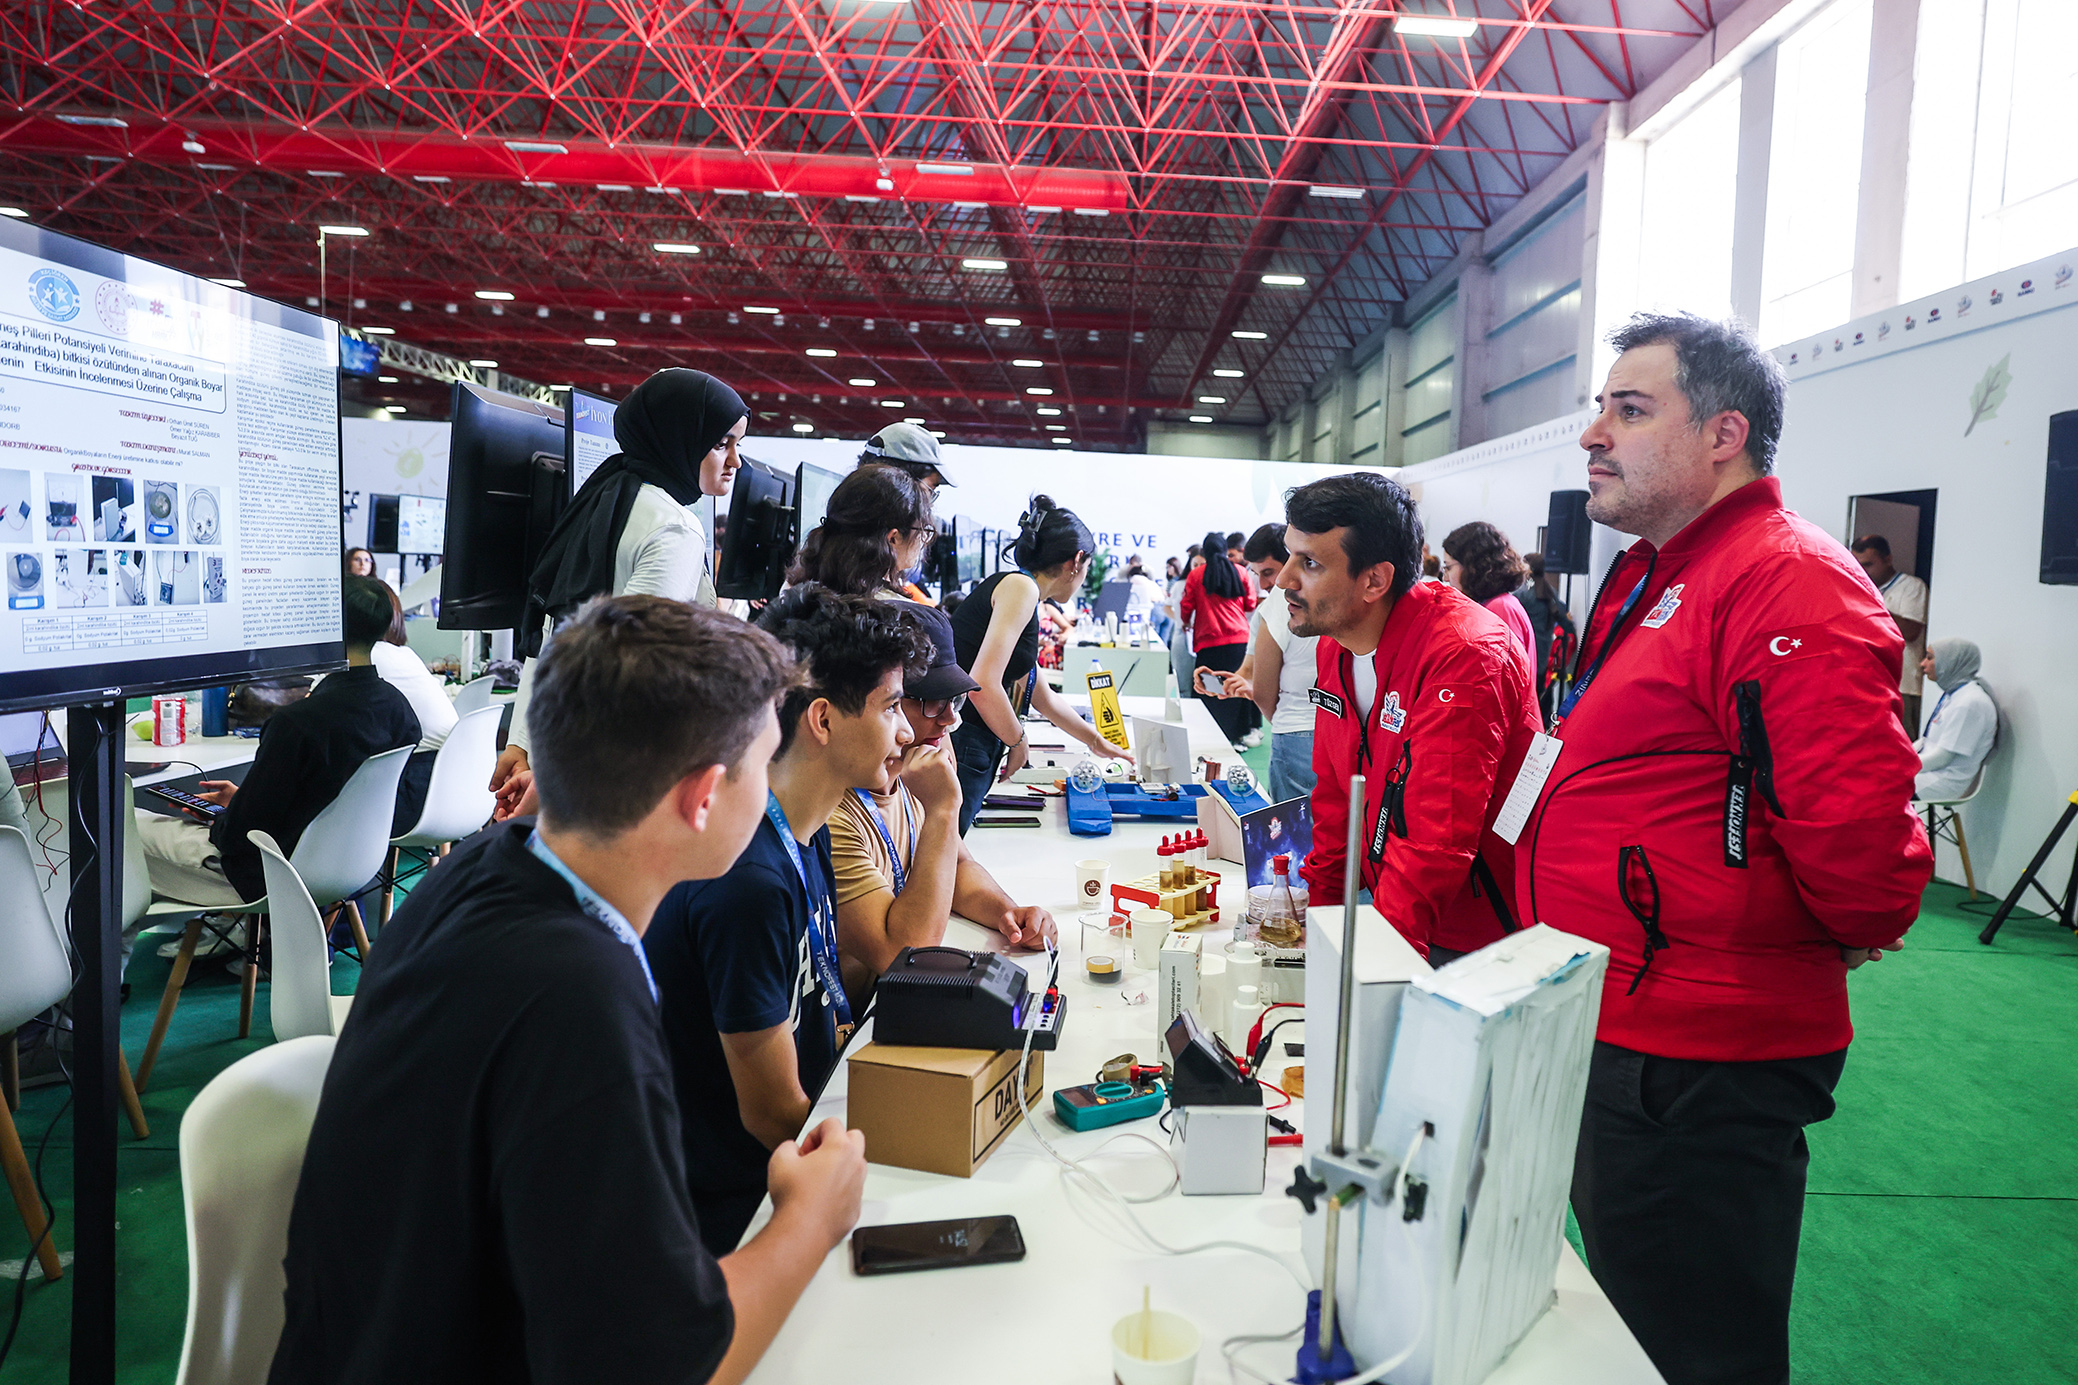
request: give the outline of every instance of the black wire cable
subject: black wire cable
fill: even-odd
[[[32,1174],[45,1215],[46,1225],[42,1233],[30,1242],[17,1277],[9,1326],[4,1339],[0,1339],[0,1369],[4,1367],[16,1338],[25,1306],[29,1272],[44,1244],[54,1236],[57,1218],[54,1204],[45,1191],[42,1171],[44,1155],[58,1122],[72,1106],[74,1097],[70,1074],[65,1072],[68,1089],[67,1097],[52,1117],[39,1141]],[[66,1072],[60,1059],[60,1071]]]

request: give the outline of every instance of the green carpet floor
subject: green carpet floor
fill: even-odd
[[[1904,950],[1852,978],[1857,1036],[1838,1095],[1839,1114],[1810,1133],[1814,1156],[1793,1325],[1796,1379],[1828,1385],[1915,1385],[1919,1382],[2078,1382],[2069,1279],[2078,1263],[2078,1070],[2069,1053],[2078,1024],[2078,942],[2042,920],[2016,919],[1990,949],[1974,941],[1982,919],[1964,911],[1962,889],[1936,883]],[[127,1383],[167,1385],[177,1366],[185,1309],[185,1248],[176,1155],[179,1116],[200,1086],[230,1062],[268,1041],[266,986],[261,987],[253,1040],[235,1041],[237,986],[218,964],[197,967],[144,1101],[154,1132],[147,1142],[122,1139],[119,1377]],[[55,1385],[66,1377],[69,1281],[30,1285],[20,1337],[0,1377],[8,1385]],[[168,965],[145,948],[132,967],[133,995],[123,1014],[124,1042],[134,1059],[144,1043]],[[70,1116],[56,1122],[44,1163],[45,1185],[59,1207],[58,1244],[70,1249]],[[59,1088],[27,1092],[17,1120],[31,1154],[64,1098]],[[0,1206],[0,1260],[21,1253],[11,1206]],[[334,990],[351,991],[358,969],[344,958],[334,965]]]

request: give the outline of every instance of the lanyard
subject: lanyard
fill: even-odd
[[[903,891],[906,883],[906,871],[900,854],[897,850],[890,829],[867,790],[854,788],[855,793],[880,836],[887,850],[893,877],[894,893],[899,896]],[[903,806],[903,815],[910,843],[913,850],[917,830],[910,798],[898,785],[896,796]]]
[[[1555,725],[1564,722],[1592,683],[1626,631],[1624,622],[1641,599],[1652,576],[1657,559],[1656,552],[1647,569],[1621,606],[1593,663],[1577,681],[1561,703]]]
[[[834,1008],[836,1023],[841,1026],[850,1025],[851,1015],[838,966],[834,934],[834,916],[829,921],[826,933],[823,916],[828,899],[827,890],[821,892],[821,899],[810,882],[799,844],[792,832],[776,795],[768,790],[767,817],[774,827],[802,883],[808,911],[810,952],[818,980],[824,992],[824,1004]]]
[[[621,913],[596,893],[553,853],[536,830],[529,835],[528,847],[533,855],[554,871],[570,885],[580,907],[586,914],[607,927],[616,938],[633,950],[642,970],[654,1004],[659,1000],[659,991],[639,937]]]
[[[1946,703],[1958,689],[1945,690],[1937,702],[1932,714],[1927,720],[1921,734],[1929,734],[1937,722]]]

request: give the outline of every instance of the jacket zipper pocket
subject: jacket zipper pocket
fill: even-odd
[[[1411,745],[1403,741],[1398,760],[1382,785],[1380,806],[1370,843],[1368,859],[1372,864],[1382,863],[1384,850],[1389,834],[1396,834],[1404,839],[1409,836],[1404,806],[1406,779],[1411,770]]]
[[[1745,869],[1748,863],[1747,841],[1753,790],[1758,787],[1765,802],[1780,816],[1782,809],[1775,791],[1772,755],[1760,706],[1760,684],[1751,680],[1736,684],[1735,696],[1739,735],[1739,750],[1730,757],[1723,810],[1723,857],[1726,868]]]
[[[1617,867],[1617,893],[1626,908],[1643,928],[1646,940],[1642,963],[1625,995],[1634,994],[1651,964],[1656,951],[1667,948],[1671,944],[1660,928],[1661,903],[1659,888],[1645,849],[1642,845],[1629,845],[1619,849]],[[1634,896],[1633,880],[1639,881],[1648,897],[1647,904],[1642,908]]]

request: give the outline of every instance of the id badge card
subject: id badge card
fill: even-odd
[[[1564,742],[1548,734],[1538,733],[1534,738],[1493,827],[1494,833],[1511,845],[1516,844],[1559,758]]]

